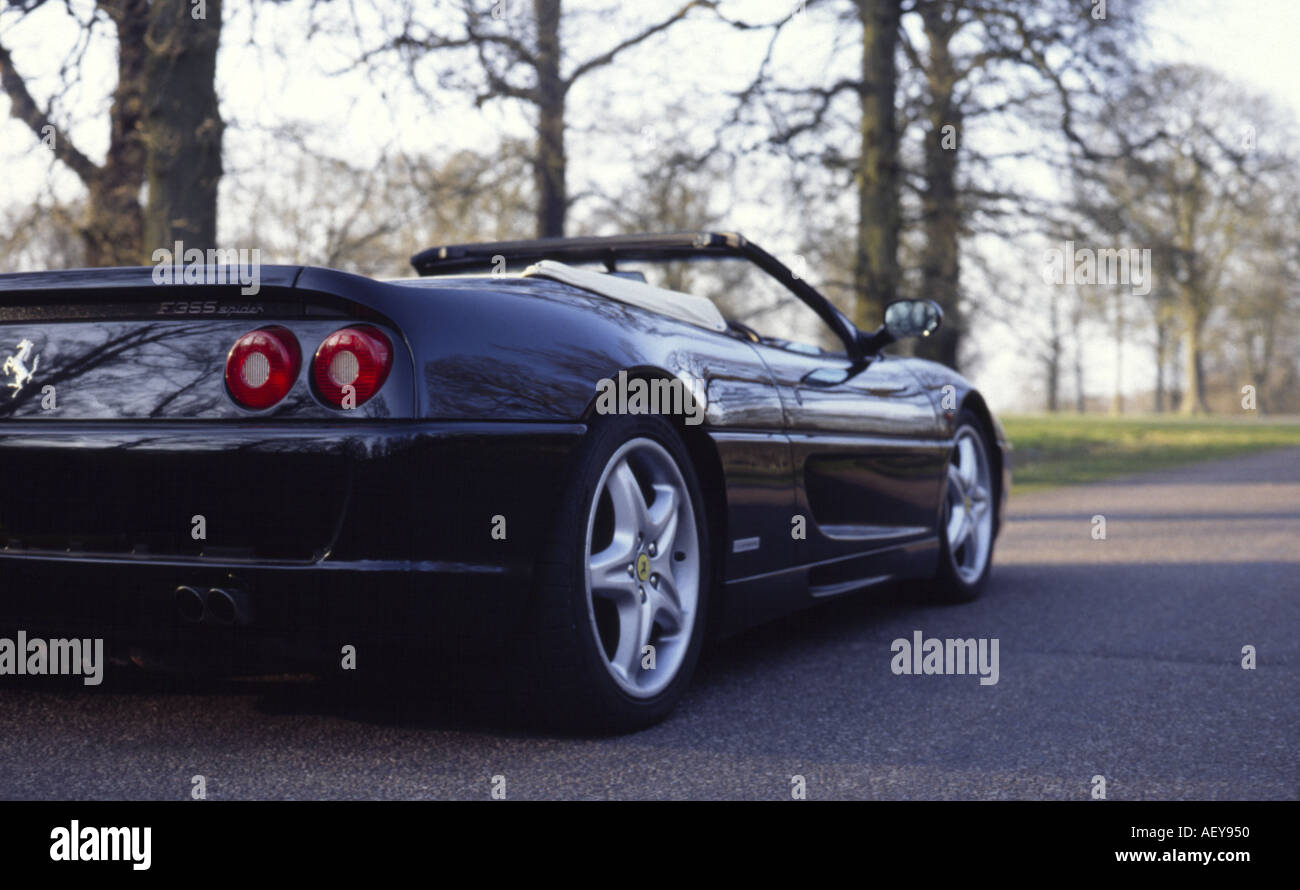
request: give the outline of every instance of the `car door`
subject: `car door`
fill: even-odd
[[[767,365],[780,393],[795,475],[796,502],[805,517],[806,535],[795,541],[796,561],[819,569],[809,576],[813,595],[826,595],[856,588],[863,582],[894,574],[899,556],[934,537],[947,448],[933,403],[902,360],[882,355],[857,364],[844,355],[821,352],[794,344],[784,346],[759,343],[753,345]]]

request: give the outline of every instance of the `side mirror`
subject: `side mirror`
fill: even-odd
[[[909,337],[928,337],[941,326],[943,313],[938,304],[930,300],[900,300],[889,303],[885,309],[883,326],[871,333],[859,332],[858,343],[863,355],[873,355],[890,343]]]
[[[903,300],[890,303],[885,309],[884,327],[894,341],[909,337],[925,337],[935,332],[942,322],[942,310],[935,302],[928,300]]]

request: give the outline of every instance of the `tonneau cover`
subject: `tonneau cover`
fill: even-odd
[[[554,261],[544,260],[526,268],[521,275],[525,277],[539,277],[554,280],[718,332],[726,331],[727,323],[718,308],[707,298],[654,286],[646,283],[605,273],[578,268]]]

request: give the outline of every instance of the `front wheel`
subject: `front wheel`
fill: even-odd
[[[531,618],[521,648],[530,663],[521,667],[521,702],[542,722],[567,728],[593,728],[622,731],[644,727],[667,716],[683,693],[699,657],[712,579],[709,534],[698,480],[684,445],[671,425],[659,417],[597,417],[578,455],[546,555],[539,567]]]
[[[994,515],[997,494],[988,455],[988,441],[977,418],[967,410],[960,415],[948,467],[941,513],[939,562],[934,582],[935,592],[943,598],[955,601],[972,601],[982,592],[990,573],[995,532]]]

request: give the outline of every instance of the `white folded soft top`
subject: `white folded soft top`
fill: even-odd
[[[640,281],[575,267],[555,261],[543,260],[526,268],[522,273],[522,277],[538,277],[557,281],[651,311],[719,332],[727,330],[727,323],[718,308],[707,298],[654,286]]]

